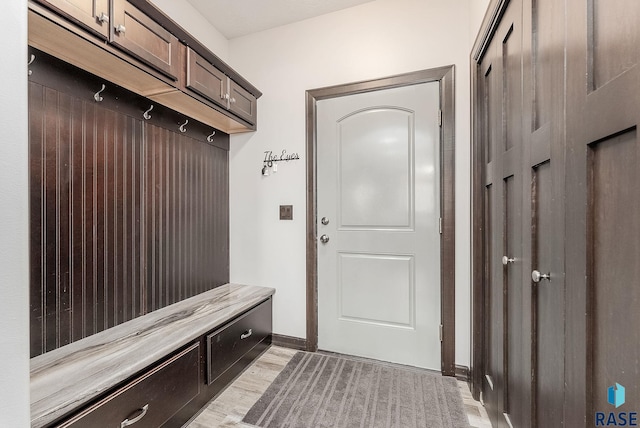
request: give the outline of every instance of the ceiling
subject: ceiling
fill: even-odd
[[[283,25],[299,21],[332,12],[369,2],[374,0],[187,0],[228,39],[234,38]]]

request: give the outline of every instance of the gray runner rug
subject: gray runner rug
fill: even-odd
[[[314,353],[298,352],[244,417],[243,422],[265,428],[274,427],[317,428],[321,427],[440,428],[467,428],[469,425],[456,380],[424,370],[366,360],[337,357]]]

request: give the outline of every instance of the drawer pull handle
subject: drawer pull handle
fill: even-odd
[[[134,418],[130,420],[128,418],[121,422],[121,427],[119,428],[124,428],[128,426],[132,425],[138,422],[139,421],[146,415],[149,408],[149,404],[145,404],[147,405],[143,406],[141,410],[142,410],[141,414]]]
[[[240,339],[245,339],[251,336],[252,334],[252,329],[249,329],[248,331],[244,333],[240,336],[242,338]]]

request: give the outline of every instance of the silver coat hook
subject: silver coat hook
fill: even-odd
[[[100,95],[106,88],[105,84],[102,84],[102,88],[97,92],[94,94],[94,98],[96,102],[100,102],[103,101],[103,97]]]
[[[189,120],[187,119],[184,124],[180,125],[179,130],[181,131],[179,132],[185,133],[187,131],[185,127],[188,124]]]
[[[30,61],[29,59],[28,65],[31,65],[35,60],[35,55],[33,54],[30,55]],[[32,75],[32,70],[28,70],[28,74],[29,76]]]
[[[153,110],[154,106],[155,105],[151,105],[150,108],[143,113],[143,118],[147,120],[151,119],[151,115],[149,113]]]
[[[207,141],[210,143],[214,141],[213,137],[215,136],[216,132],[217,131],[213,131],[208,137],[207,135]]]

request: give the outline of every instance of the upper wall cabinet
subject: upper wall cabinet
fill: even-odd
[[[187,48],[187,58],[186,87],[212,102],[230,111],[239,117],[254,125],[257,119],[256,102],[256,97],[244,89],[205,59],[190,48]]]
[[[111,31],[111,42],[123,49],[174,80],[177,80],[180,65],[178,57],[179,43],[176,37],[126,0],[113,0],[113,9]]]
[[[50,7],[76,23],[100,36],[106,40],[109,36],[110,21],[109,4],[109,0],[36,0]]]
[[[190,48],[187,48],[187,58],[186,87],[194,91],[209,100],[227,109],[227,76]]]
[[[255,124],[257,120],[257,101],[255,97],[231,79],[229,79],[228,93],[229,95],[229,108],[231,112],[253,124]]]
[[[160,10],[147,0],[29,0],[29,45],[106,80],[229,134],[257,130],[257,99],[262,95],[260,91]]]

